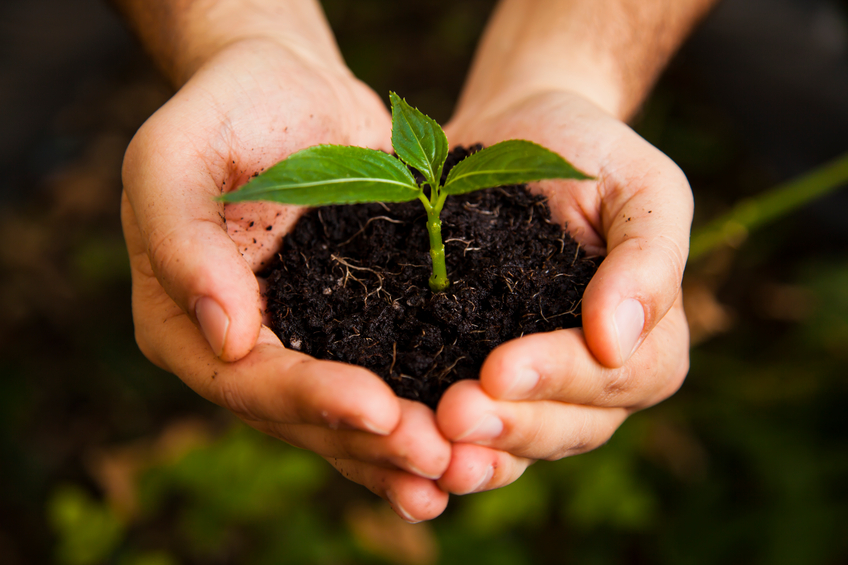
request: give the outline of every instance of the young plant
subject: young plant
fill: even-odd
[[[409,105],[392,91],[390,95],[392,114],[392,142],[397,158],[377,150],[352,146],[318,145],[296,152],[253,179],[239,190],[221,196],[220,200],[227,202],[263,200],[289,204],[313,206],[374,202],[404,202],[419,199],[426,210],[432,268],[429,284],[434,293],[445,290],[450,285],[446,270],[444,245],[442,241],[440,215],[447,196],[468,193],[480,189],[552,178],[589,179],[559,155],[527,140],[509,140],[485,148],[465,158],[450,171],[443,185],[441,179],[449,147],[446,135],[437,122]],[[410,167],[420,172],[424,179],[419,186],[410,171]]]

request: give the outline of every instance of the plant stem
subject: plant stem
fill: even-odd
[[[441,234],[441,224],[440,215],[446,196],[441,194],[438,188],[431,188],[431,197],[429,202],[422,194],[419,198],[424,204],[427,214],[427,226],[430,242],[430,253],[432,265],[432,273],[429,279],[429,286],[434,293],[442,292],[448,288],[450,282],[447,276],[445,258],[445,250]]]
[[[430,252],[432,263],[432,273],[428,283],[433,292],[440,292],[446,290],[450,283],[446,274],[445,252],[444,245],[442,241],[441,230],[441,221],[437,211],[432,214],[428,210],[427,228],[429,233],[430,243]]]
[[[722,245],[738,246],[747,236],[749,232],[762,225],[775,220],[812,200],[838,188],[848,182],[848,152],[834,160],[802,176],[777,186],[756,197],[742,201],[727,213],[693,233],[690,247],[689,262],[694,261],[710,251]]]

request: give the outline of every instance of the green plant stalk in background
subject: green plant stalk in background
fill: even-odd
[[[752,230],[777,219],[813,200],[826,194],[848,183],[848,152],[837,158],[801,176],[779,185],[753,198],[741,201],[728,212],[693,233],[690,246],[689,261],[692,262],[721,245],[738,246]]]
[[[449,148],[446,135],[437,122],[410,106],[395,93],[390,93],[392,113],[392,142],[397,158],[380,151],[353,146],[319,145],[296,152],[253,179],[237,191],[222,195],[219,199],[224,202],[267,200],[286,204],[315,206],[372,202],[404,202],[419,199],[426,209],[432,267],[429,283],[432,292],[444,291],[450,284],[447,274],[440,216],[447,196],[467,193],[486,188],[555,178],[584,180],[591,178],[576,169],[558,154],[527,140],[509,140],[485,148],[464,159],[452,169],[442,185],[441,178]],[[408,168],[414,168],[424,177],[418,184]]]

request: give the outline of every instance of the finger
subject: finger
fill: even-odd
[[[133,276],[133,313],[138,343],[145,355],[161,367],[178,375],[190,387],[209,400],[227,408],[246,419],[349,427],[384,435],[390,433],[400,421],[400,406],[397,398],[388,386],[372,373],[362,368],[330,361],[319,361],[303,354],[285,349],[270,329],[264,326],[253,352],[236,362],[227,363],[217,358],[208,346],[201,332],[188,317],[164,292],[151,269],[145,253],[137,250],[138,234],[126,229]]]
[[[415,476],[400,470],[387,469],[358,461],[338,459],[327,460],[343,475],[354,482],[361,484],[382,498],[388,501],[396,513],[407,522],[414,523],[435,518],[444,511],[448,503],[449,495],[438,487],[434,481]]]
[[[462,443],[453,444],[450,464],[444,474],[437,482],[441,489],[452,494],[467,494],[500,488],[512,483],[520,477],[531,463],[531,459],[517,457],[505,452],[478,445]]]
[[[610,367],[621,366],[668,310],[678,293],[687,256],[693,205],[691,191],[684,175],[674,163],[624,124],[588,102],[568,93],[548,91],[517,102],[505,110],[481,121],[473,121],[472,134],[487,144],[510,138],[530,139],[565,156],[578,168],[596,177],[595,181],[543,181],[537,186],[548,198],[554,219],[563,222],[582,244],[594,250],[601,250],[604,241],[607,256],[584,294],[582,305],[583,325],[589,347],[601,363]],[[458,127],[460,135],[453,142],[467,139],[461,118]]]
[[[478,381],[466,380],[454,384],[445,394],[440,402],[437,413],[439,427],[448,439],[455,442],[473,443],[508,452],[513,455],[533,459],[554,460],[592,450],[606,442],[631,411],[625,408],[603,408],[548,401],[497,401],[485,394]]]
[[[246,355],[256,341],[261,323],[258,286],[251,270],[228,233],[222,204],[215,201],[224,185],[238,176],[230,154],[229,141],[214,120],[214,113],[198,115],[197,107],[204,104],[183,104],[183,98],[197,94],[179,93],[150,119],[137,133],[126,152],[122,174],[129,207],[140,236],[138,242],[149,258],[154,272],[168,294],[199,326],[215,354],[230,362]]]
[[[347,459],[360,461],[387,468],[399,468],[415,475],[433,480],[441,477],[447,468],[451,457],[451,445],[442,436],[438,430],[432,410],[420,403],[401,399],[401,419],[396,428],[386,437],[353,430],[328,430],[325,426],[303,425],[290,425],[264,421],[248,423],[259,430],[299,447],[311,450],[327,458]]]
[[[626,364],[618,368],[606,368],[589,351],[582,331],[578,329],[566,330],[531,335],[505,343],[491,352],[481,369],[480,382],[484,391],[493,398],[507,400],[550,400],[569,403],[611,407],[619,406],[640,409],[654,404],[666,398],[679,388],[688,371],[689,353],[688,328],[682,306],[682,300],[678,299],[670,311]]]
[[[224,363],[207,354],[199,335],[185,316],[171,321],[168,339],[173,346],[159,346],[170,369],[181,377],[185,383],[206,398],[228,409],[245,420],[256,421],[261,420],[286,424],[309,424],[326,426],[332,429],[347,427],[387,436],[397,427],[402,415],[398,399],[387,385],[375,375],[363,368],[338,362],[316,360],[306,355],[285,349],[269,329],[264,326],[253,352],[237,362]],[[186,339],[193,329],[193,339]]]
[[[607,255],[584,293],[582,305],[583,326],[589,348],[604,366],[621,367],[671,307],[678,295],[687,258],[693,207],[692,194],[685,176],[673,162],[633,133],[623,138],[616,150],[622,157],[615,167],[608,166],[601,170],[598,182],[601,201],[601,220],[607,243]]]

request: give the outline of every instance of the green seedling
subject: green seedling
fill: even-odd
[[[450,285],[446,270],[444,245],[442,241],[440,215],[447,196],[467,193],[486,188],[555,178],[568,179],[586,179],[591,178],[575,168],[558,154],[527,140],[504,141],[483,149],[465,158],[452,169],[442,185],[441,178],[449,148],[446,135],[437,122],[410,106],[395,93],[390,93],[392,116],[392,144],[398,158],[377,150],[351,146],[319,145],[296,152],[251,180],[239,190],[221,196],[220,200],[227,202],[264,200],[288,204],[314,206],[374,202],[404,202],[419,199],[426,210],[433,272],[428,282],[433,292],[443,291]],[[409,169],[415,168],[424,178],[419,185]]]

